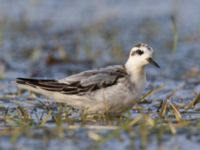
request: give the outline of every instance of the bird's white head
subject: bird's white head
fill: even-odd
[[[153,48],[152,48],[146,44],[142,43],[140,43],[136,45],[131,49],[129,57],[126,63],[126,67],[128,70],[128,68],[132,70],[133,69],[137,69],[144,68],[148,63],[152,64],[157,67],[160,68],[160,67],[153,59]]]

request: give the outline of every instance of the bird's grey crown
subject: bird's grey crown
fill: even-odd
[[[145,47],[149,50],[151,51],[153,49],[147,44],[143,43],[139,43],[134,46],[140,48],[141,47]]]

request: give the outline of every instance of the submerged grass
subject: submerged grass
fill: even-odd
[[[173,39],[173,51],[174,53],[177,49],[178,41],[179,37],[178,34],[177,23],[176,16],[174,15],[172,15],[170,19],[171,19],[172,25]]]
[[[186,109],[186,110],[194,108],[196,105],[196,104],[200,102],[200,93],[198,93],[194,99],[185,107]]]
[[[139,141],[141,149],[146,149],[152,136],[157,137],[158,143],[162,143],[164,135],[174,135],[178,134],[178,131],[185,128],[200,128],[200,120],[188,120],[183,117],[182,112],[186,111],[195,107],[199,101],[199,94],[188,104],[184,106],[178,104],[174,104],[171,100],[176,92],[179,88],[176,89],[169,94],[162,100],[160,106],[156,106],[158,111],[148,110],[150,109],[145,109],[145,111],[141,111],[141,108],[134,108],[134,112],[129,111],[124,115],[119,118],[112,118],[109,116],[103,116],[96,118],[89,118],[86,116],[74,116],[69,112],[73,112],[74,110],[70,110],[64,105],[56,104],[54,107],[49,104],[41,102],[41,106],[36,105],[36,107],[31,110],[20,106],[15,109],[1,109],[1,112],[5,111],[3,116],[0,121],[4,123],[4,128],[1,129],[0,133],[0,137],[5,136],[10,137],[11,142],[15,143],[21,137],[40,138],[44,138],[48,140],[53,139],[63,139],[67,138],[68,133],[73,133],[75,137],[76,131],[86,131],[89,139],[93,141],[95,146],[100,147],[105,144],[112,140],[117,140],[121,141],[124,137],[122,135],[126,135],[130,141],[130,145],[134,146]],[[164,87],[162,86],[152,90],[151,90],[142,98],[142,102],[150,96],[158,91]],[[38,116],[38,112],[34,110],[41,109],[39,110],[43,112]],[[134,116],[131,114],[135,113]],[[143,107],[141,102],[141,107]]]

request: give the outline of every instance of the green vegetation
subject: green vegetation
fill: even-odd
[[[175,15],[171,16],[172,27],[173,37],[173,52],[175,52],[177,50],[178,40],[179,39],[177,25],[177,21]]]
[[[156,109],[152,110],[146,109],[145,105],[146,103],[151,104],[151,101],[146,101],[147,98],[164,87],[162,86],[152,90],[151,90],[141,98],[141,105],[137,107],[137,105],[131,110],[134,115],[134,118],[129,111],[124,114],[120,117],[100,116],[92,117],[78,115],[74,117],[71,115],[77,111],[63,104],[41,103],[30,109],[20,106],[15,109],[7,108],[1,105],[1,121],[5,127],[1,129],[0,136],[5,136],[10,137],[11,142],[15,143],[20,137],[37,138],[46,139],[47,141],[51,139],[66,139],[69,132],[73,132],[75,137],[75,132],[78,131],[85,130],[89,139],[93,140],[93,145],[90,147],[100,147],[111,140],[117,140],[121,141],[123,139],[122,135],[125,134],[130,140],[130,145],[134,146],[139,139],[141,149],[147,149],[151,137],[157,138],[157,144],[161,144],[164,136],[172,136],[187,128],[187,130],[199,130],[200,126],[200,120],[193,120],[187,119],[181,115],[187,116],[191,112],[198,113],[195,108],[200,99],[200,93],[198,93],[194,99],[188,104],[174,104],[171,100],[177,90],[172,91],[163,101],[155,100],[162,103],[156,103]],[[38,113],[39,109],[41,113]],[[187,109],[191,111],[187,112]]]

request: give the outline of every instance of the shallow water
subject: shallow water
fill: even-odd
[[[199,1],[193,0],[193,3],[185,1],[181,3],[178,1],[161,2],[157,0],[151,2],[147,5],[145,1],[121,2],[109,1],[94,1],[90,3],[83,3],[81,0],[57,2],[53,0],[40,2],[36,0],[28,0],[24,2],[20,0],[18,3],[10,1],[1,1],[0,10],[0,86],[0,149],[10,150],[11,149],[54,149],[59,150],[70,149],[92,149],[96,148],[107,149],[151,149],[186,149],[191,148],[195,150],[199,148],[200,134],[199,130],[200,124],[200,104],[198,103],[192,109],[186,109],[189,104],[200,92],[200,39],[198,11]],[[142,41],[148,43],[155,49],[155,57],[161,66],[160,70],[156,69],[151,66],[147,67],[148,80],[144,94],[150,90],[162,87],[161,89],[145,98],[146,102],[141,103],[134,107],[129,113],[125,114],[125,118],[121,120],[119,118],[109,119],[94,119],[86,121],[80,117],[79,112],[69,107],[54,103],[54,100],[49,100],[42,96],[35,95],[26,91],[21,93],[17,88],[14,81],[16,77],[31,77],[54,78],[58,79],[74,73],[93,68],[114,64],[121,64],[125,62],[127,58],[129,50],[134,44]],[[167,101],[175,105],[179,110],[183,120],[188,121],[184,126],[184,122],[178,123],[172,109],[168,110],[164,119],[160,117],[158,111],[162,101]],[[176,16],[179,39],[176,51],[173,52],[173,38],[172,23],[170,19],[171,14]],[[142,122],[130,128],[122,127],[126,120],[133,120],[142,114],[148,114],[151,119],[147,118]],[[119,126],[122,126],[120,130],[114,128]],[[153,122],[159,125],[152,125]],[[11,5],[13,9],[8,9]]]

